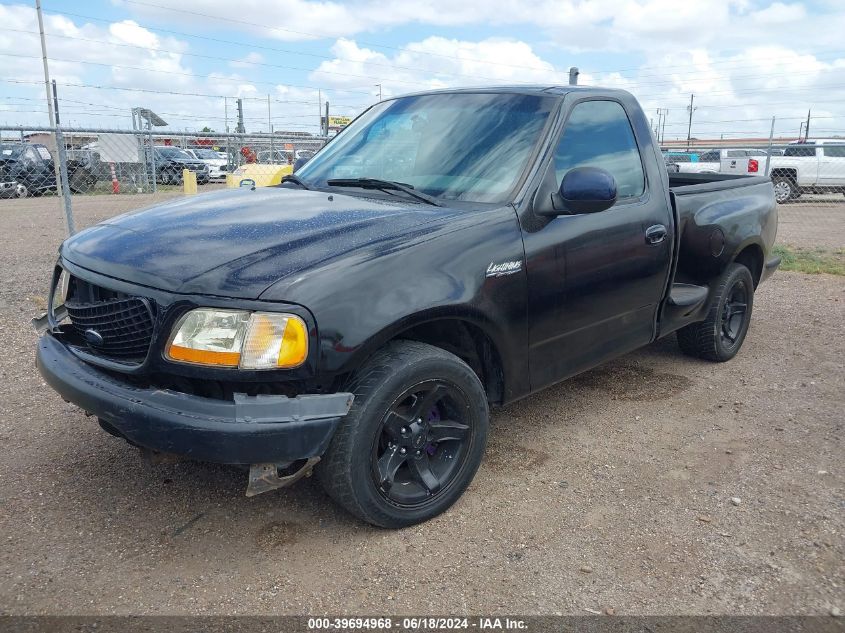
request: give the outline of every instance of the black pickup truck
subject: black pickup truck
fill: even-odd
[[[329,495],[353,514],[378,526],[401,527],[431,518],[455,503],[473,478],[484,452],[490,411],[674,332],[684,354],[722,362],[736,355],[748,333],[755,290],[779,265],[772,253],[777,221],[771,181],[765,178],[669,174],[637,101],[627,92],[590,88],[525,86],[422,93],[384,101],[371,107],[279,187],[228,190],[171,202],[103,222],[67,240],[60,248],[46,315],[38,319],[37,367],[56,392],[98,418],[102,428],[157,458],[164,454],[249,467],[247,495],[287,485],[313,470]]]

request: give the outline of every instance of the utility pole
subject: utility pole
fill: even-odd
[[[52,82],[52,99],[55,110],[55,118],[56,126],[55,130],[56,148],[56,157],[53,162],[57,173],[56,179],[57,189],[57,194],[62,198],[65,213],[66,227],[69,236],[75,234],[75,225],[72,210],[71,192],[69,186],[69,178],[67,168],[67,158],[65,144],[62,132],[60,126],[60,121],[56,83],[54,79]]]
[[[688,106],[689,114],[688,134],[687,139],[687,150],[691,149],[690,148],[691,132],[691,126],[693,114],[694,110],[696,109],[693,104],[694,102],[694,94],[691,94],[690,101],[690,105]]]
[[[807,120],[805,128],[805,141],[809,141],[810,121],[811,114],[811,110],[808,109],[808,113]]]
[[[227,97],[224,96],[224,112],[225,132],[227,133],[229,132],[228,117],[228,102]]]
[[[45,86],[48,109],[49,122],[51,127],[55,127],[54,109],[49,74],[45,35],[43,25],[43,20],[41,4],[40,0],[35,0],[36,9],[39,28],[42,56]]]
[[[49,123],[51,128],[55,128],[56,124],[55,114],[55,109],[49,74],[48,61],[45,36],[44,31],[42,10],[40,0],[35,0],[36,11],[39,29],[45,85]],[[62,196],[62,186],[58,161],[54,161],[55,173],[57,188],[57,195]],[[56,151],[58,151],[59,140],[54,133],[53,137],[56,143]],[[72,223],[68,226],[69,234],[72,234]]]
[[[242,99],[237,97],[237,103],[238,121],[236,131],[237,132],[242,134],[245,133],[245,129],[243,115]]]
[[[383,84],[379,83],[374,85],[379,88],[379,102],[382,101],[382,85]]]
[[[325,135],[328,136],[329,130],[329,101],[325,101]]]
[[[319,125],[320,135],[324,135],[324,127],[322,119],[322,104],[321,91],[322,90],[318,89],[318,119]]]
[[[665,142],[665,128],[666,122],[668,115],[668,109],[664,109],[663,114],[663,121],[662,125],[661,138],[660,142],[661,144]]]
[[[655,128],[655,134],[658,144],[661,145],[663,141],[664,132],[665,128],[665,121],[668,110],[664,108],[657,108],[657,122]]]

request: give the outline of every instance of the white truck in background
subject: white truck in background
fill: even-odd
[[[774,184],[775,196],[778,203],[783,203],[797,198],[806,193],[845,193],[845,138],[841,139],[815,139],[807,142],[793,143],[786,147],[782,156],[771,156],[769,173]]]
[[[763,170],[759,165],[760,157],[766,158],[766,151],[761,149],[736,149],[723,148],[704,151],[699,156],[697,162],[689,162],[679,163],[679,173],[734,173],[759,175],[758,168],[761,174]],[[755,169],[755,161],[757,161]]]

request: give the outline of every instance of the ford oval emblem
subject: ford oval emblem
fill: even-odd
[[[103,345],[104,341],[103,337],[100,333],[93,329],[88,329],[84,331],[83,336],[86,341],[93,346],[99,346]]]

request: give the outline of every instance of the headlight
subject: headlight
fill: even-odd
[[[308,344],[307,329],[303,319],[291,314],[201,308],[190,311],[179,320],[166,350],[166,357],[177,362],[226,367],[239,367],[243,369],[268,369],[291,368],[301,365],[307,357]]]
[[[52,307],[54,311],[66,302],[69,288],[70,275],[62,268],[59,278],[55,287],[52,302]]]

